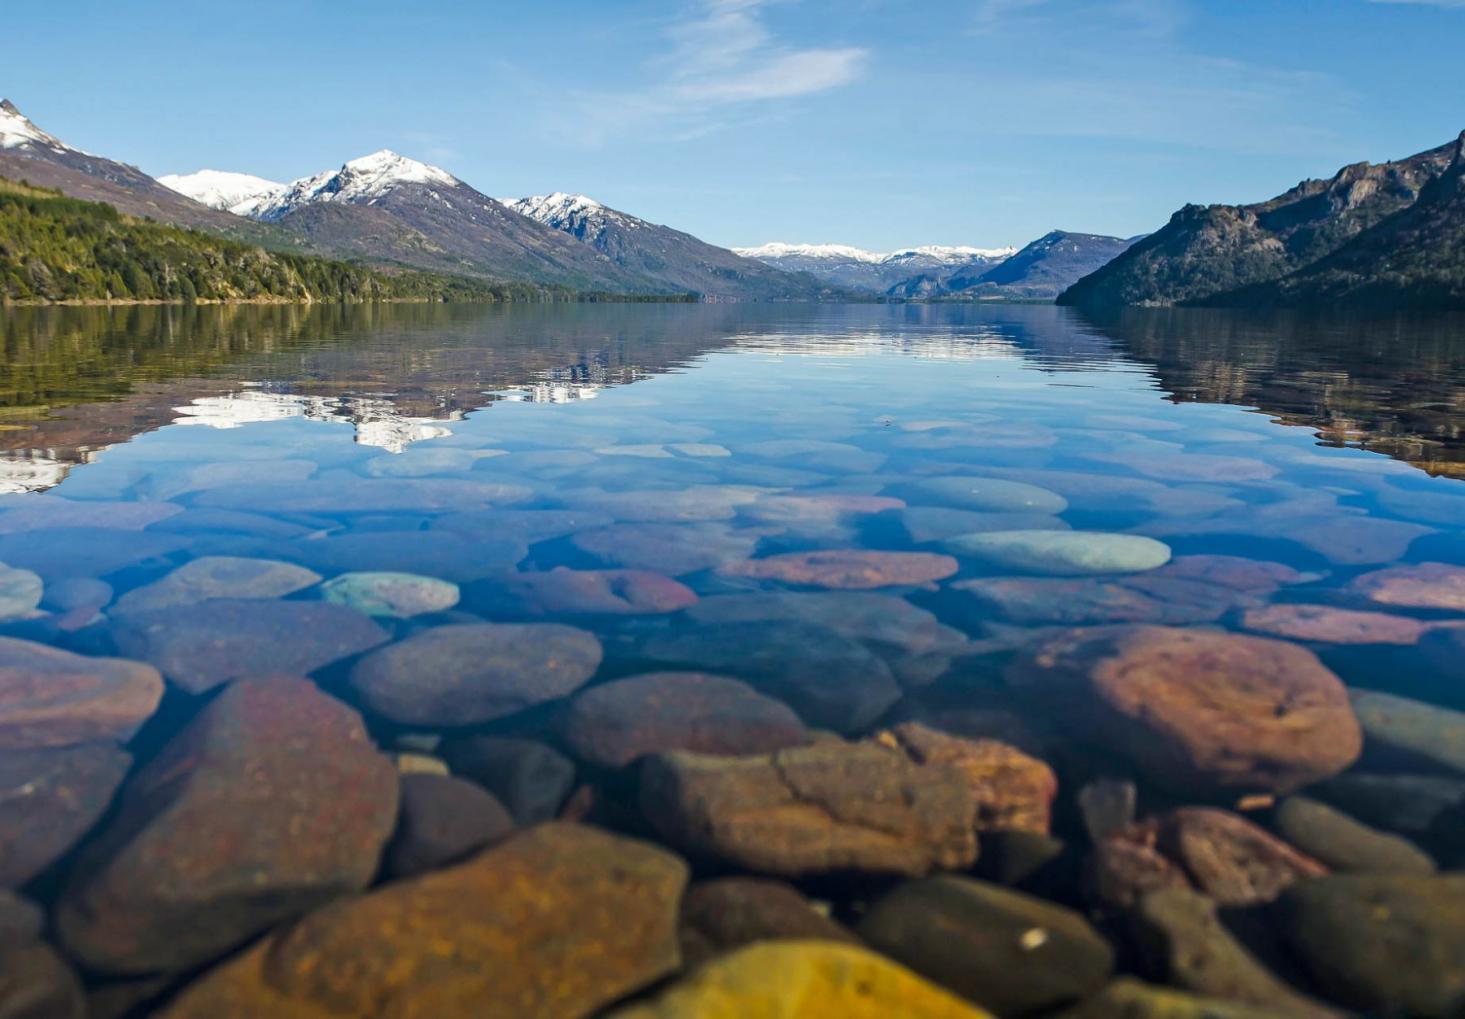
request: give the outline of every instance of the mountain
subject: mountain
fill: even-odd
[[[1204,304],[1221,294],[1256,284],[1275,282],[1334,253],[1364,232],[1417,202],[1425,186],[1449,167],[1456,148],[1452,143],[1405,159],[1376,165],[1365,162],[1345,167],[1329,180],[1307,180],[1274,199],[1254,205],[1189,205],[1174,214],[1168,224],[1095,273],[1079,281],[1060,296],[1058,303],[1096,309],[1136,305]]]
[[[586,196],[560,193],[504,201],[508,206],[522,215],[580,240],[628,271],[667,283],[674,289],[716,298],[751,299],[805,299],[818,296],[825,287],[810,275],[787,272],[702,241],[692,235],[612,209]]]
[[[992,249],[932,246],[909,248],[887,253],[878,253],[850,246],[831,244],[792,244],[776,242],[757,247],[732,249],[737,254],[789,272],[805,272],[832,285],[849,289],[882,294],[894,286],[919,274],[953,269],[958,266],[982,263],[994,265],[1012,254],[1016,248]]]
[[[247,216],[263,201],[284,189],[285,185],[247,174],[204,169],[188,175],[167,175],[157,178],[158,182],[171,189],[213,209]]]
[[[1074,283],[1108,263],[1128,249],[1137,240],[1098,235],[1052,231],[996,264],[987,259],[977,259],[944,273],[923,273],[901,282],[887,292],[890,296],[909,298],[955,297],[973,299],[1052,300]]]
[[[42,131],[7,100],[0,100],[0,177],[25,181],[42,188],[51,188],[80,199],[105,202],[127,214],[192,227],[207,229],[244,239],[257,239],[262,230],[204,205],[169,188],[132,166],[79,150]]]
[[[1208,304],[1245,307],[1266,306],[1356,307],[1383,310],[1421,310],[1431,308],[1465,308],[1465,132],[1454,145],[1452,161],[1446,171],[1423,186],[1416,202],[1361,233],[1328,256],[1281,279],[1216,296]]]

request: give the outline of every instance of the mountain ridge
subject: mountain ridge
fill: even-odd
[[[945,273],[923,273],[896,285],[887,292],[888,296],[909,299],[955,298],[1001,300],[1053,300],[1066,288],[1127,250],[1138,239],[1053,230],[995,264],[979,260],[965,264]]]

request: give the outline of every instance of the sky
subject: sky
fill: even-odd
[[[9,4],[0,25],[0,93],[63,141],[161,174],[209,167],[289,181],[384,147],[442,166],[492,197],[570,190],[729,247],[778,241],[852,244],[881,251],[922,244],[1021,245],[1053,228],[1128,236],[1156,229],[1185,202],[1255,202],[1351,162],[1395,158],[1445,143],[1465,129],[1465,0],[661,0],[255,1],[248,5],[104,0]]]

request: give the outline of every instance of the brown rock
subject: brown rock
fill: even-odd
[[[659,848],[578,825],[551,823],[526,831],[464,863],[327,906],[200,979],[160,1014],[166,1019],[328,1019],[376,1016],[469,1019],[500,1015],[524,1019],[581,1019],[677,968],[676,907],[688,874],[684,863]]]
[[[243,599],[223,599],[132,613],[114,620],[114,634],[123,652],[156,665],[171,682],[190,693],[202,693],[230,680],[285,674],[304,675],[380,644],[388,638],[386,631],[356,610],[319,602],[277,602]]]
[[[969,866],[976,858],[976,801],[966,777],[951,767],[914,764],[901,753],[871,743],[857,744],[833,741],[751,757],[715,757],[678,751],[647,758],[641,777],[642,811],[673,845],[760,873],[790,876],[846,871],[915,875]]]
[[[907,722],[878,737],[880,741],[893,743],[916,764],[949,766],[958,770],[966,777],[976,797],[977,807],[976,827],[979,831],[1020,830],[1044,834],[1049,833],[1052,803],[1058,791],[1057,777],[1046,763],[998,740],[987,739],[969,740],[946,734],[914,722]]]
[[[156,709],[163,693],[163,683],[156,669],[139,662],[86,657],[48,646],[17,639],[0,637],[0,750],[62,746],[101,741],[127,739]]]
[[[1379,613],[1348,610],[1319,605],[1284,604],[1247,609],[1242,618],[1243,627],[1252,631],[1294,640],[1339,644],[1370,644],[1415,645],[1427,629],[1427,624],[1410,618]]]
[[[67,963],[48,945],[38,941],[0,952],[0,1019],[84,1019],[88,1014],[86,998],[80,980]]]
[[[305,681],[279,678],[234,683],[209,705],[125,786],[118,816],[86,852],[58,906],[57,925],[66,948],[96,971],[124,974],[185,970],[214,958],[274,924],[368,884],[397,816],[397,775],[389,759],[374,750],[357,714]]]
[[[1147,893],[1168,888],[1190,889],[1190,881],[1181,867],[1159,850],[1159,822],[1152,819],[1131,824],[1107,834],[1096,842],[1089,865],[1089,880],[1094,897],[1105,905],[1128,908]]]
[[[373,712],[407,725],[449,726],[470,725],[513,714],[528,707],[564,696],[581,687],[599,668],[602,652],[599,641],[588,632],[557,624],[448,624],[427,630],[365,656],[352,669],[350,682]]]
[[[765,753],[806,742],[805,727],[791,708],[735,680],[701,673],[668,672],[635,676],[582,690],[567,706],[560,731],[568,747],[583,760],[604,767],[621,767],[646,754],[677,750],[726,755]]]
[[[891,586],[924,585],[957,573],[958,563],[953,557],[929,553],[887,552],[852,550],[827,550],[812,552],[789,553],[727,565],[719,571],[726,576],[760,579],[843,590],[862,590]]]
[[[1375,603],[1399,607],[1452,610],[1457,611],[1465,610],[1465,567],[1432,562],[1391,567],[1363,574],[1355,578],[1349,586],[1351,592]]]
[[[691,968],[718,954],[760,941],[795,939],[809,939],[858,943],[858,939],[845,927],[827,917],[791,885],[779,881],[755,878],[723,878],[698,883],[689,887],[682,901],[680,934],[684,967]]]
[[[559,567],[549,571],[509,574],[475,587],[470,592],[473,603],[481,608],[485,606],[497,613],[534,617],[563,614],[602,614],[629,615],[674,613],[695,604],[698,596],[690,589],[663,574],[636,570],[575,570]]]
[[[1159,849],[1182,866],[1195,885],[1222,906],[1245,906],[1271,902],[1293,881],[1326,875],[1329,869],[1243,818],[1223,810],[1201,807],[1189,807],[1175,810],[1165,818],[1159,831]]]
[[[445,866],[508,836],[514,829],[514,820],[496,798],[475,783],[443,774],[410,773],[401,776],[399,818],[396,831],[386,850],[384,862],[387,873],[394,877],[410,876]]]
[[[27,882],[67,852],[101,818],[131,764],[131,756],[108,742],[71,747],[5,751],[0,757],[0,851],[0,886],[13,889]]]
[[[1274,640],[1209,631],[1135,625],[1063,631],[1033,646],[1007,667],[1008,684],[1051,709],[1055,722],[1075,736],[1133,760],[1153,781],[1183,791],[1213,791],[1237,788],[1284,792],[1342,771],[1360,755],[1361,733],[1342,683],[1307,649]]]

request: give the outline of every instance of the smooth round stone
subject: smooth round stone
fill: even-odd
[[[858,946],[819,940],[782,940],[753,944],[710,961],[651,1001],[633,1004],[611,1013],[608,1019],[731,1019],[735,1017],[877,1019],[899,1016],[903,1019],[992,1019],[989,1015],[880,955]]]
[[[684,965],[691,968],[734,949],[763,941],[805,939],[859,944],[858,940],[849,930],[819,911],[818,907],[790,884],[778,880],[744,877],[729,877],[703,881],[689,887],[681,903],[680,934]]]
[[[911,485],[912,491],[928,499],[967,510],[1006,513],[1032,513],[1048,515],[1060,514],[1068,508],[1068,500],[1052,491],[1028,483],[991,478],[953,476],[925,478]]]
[[[729,755],[764,753],[803,743],[807,737],[803,724],[789,706],[763,695],[737,680],[701,673],[655,673],[618,680],[582,691],[568,704],[559,727],[565,743],[581,760],[603,767],[620,768],[649,753],[680,750]]]
[[[1457,1015],[1465,998],[1465,874],[1428,876],[1336,875],[1295,885],[1281,899],[1280,923],[1288,945],[1301,959],[1308,972],[1329,995],[1350,1006],[1376,1015],[1405,1015],[1427,1019],[1448,1019]]]
[[[956,877],[940,877],[905,883],[876,902],[858,926],[858,932],[871,946],[998,1015],[1020,1015],[1069,1003],[1101,988],[1115,966],[1112,946],[1078,913],[1050,902],[992,884]]]
[[[951,588],[971,595],[980,605],[1013,622],[1025,625],[1050,624],[1077,625],[1121,623],[1147,623],[1179,625],[1217,621],[1238,602],[1238,594],[1230,589],[1184,581],[1173,581],[1154,591],[1139,589],[1122,579],[1035,577],[986,577],[956,582]]]
[[[378,457],[367,462],[363,473],[375,478],[425,478],[443,474],[455,474],[472,470],[478,458],[467,450],[448,448],[436,448],[424,449],[414,448],[403,454]]]
[[[946,539],[959,535],[997,531],[1028,530],[1070,530],[1070,525],[1058,517],[1035,513],[1022,513],[983,512],[945,507],[921,506],[904,509],[900,514],[901,522],[911,540],[918,544]]]
[[[81,656],[54,647],[12,638],[0,638],[0,750],[52,747],[111,740],[126,741],[156,710],[164,690],[158,670],[140,662]]]
[[[388,572],[358,572],[343,574],[323,584],[320,592],[323,600],[348,607],[371,616],[380,616],[404,619],[447,610],[458,604],[460,594],[458,586],[450,582],[420,575]]]
[[[850,444],[808,439],[777,439],[752,443],[738,448],[738,454],[764,459],[797,461],[799,466],[819,471],[838,473],[866,473],[878,470],[887,458],[885,454],[864,450]]]
[[[831,493],[825,494],[787,495],[769,496],[741,509],[741,515],[763,523],[795,529],[821,529],[834,526],[846,520],[903,509],[906,504],[901,500],[879,496]]]
[[[608,491],[597,489],[578,489],[566,492],[560,497],[564,503],[573,508],[605,513],[622,522],[665,523],[732,519],[739,506],[752,502],[767,493],[766,489],[744,486],[695,485],[686,488],[661,490]]]
[[[6,791],[0,799],[0,887],[15,888],[26,883],[63,855],[100,820],[130,767],[131,756],[111,743],[94,743],[71,747],[5,751],[0,757],[0,788]]]
[[[341,606],[316,602],[222,599],[189,605],[126,614],[113,620],[113,634],[122,652],[155,664],[171,682],[189,693],[201,693],[231,680],[272,675],[307,675],[331,663],[375,647],[388,639],[388,633],[361,613]]]
[[[534,825],[556,818],[575,784],[576,768],[572,761],[546,744],[534,740],[478,735],[455,738],[445,741],[442,749],[454,773],[478,783],[488,790],[506,807],[520,826]]]
[[[294,564],[271,560],[221,556],[208,556],[192,560],[156,582],[125,593],[117,601],[113,612],[124,613],[192,605],[215,599],[277,599],[315,585],[322,580],[319,574]]]
[[[113,587],[103,581],[92,578],[69,578],[47,586],[42,603],[56,610],[66,612],[89,608],[99,609],[108,605],[113,599]]]
[[[722,575],[844,590],[865,590],[883,587],[926,585],[957,573],[958,565],[952,557],[929,553],[868,551],[851,549],[790,553],[726,565],[719,571]]]
[[[1407,608],[1465,611],[1465,566],[1429,562],[1388,568],[1363,574],[1355,578],[1349,586],[1351,592],[1379,604]]]
[[[1433,860],[1420,849],[1404,838],[1378,831],[1321,802],[1301,796],[1290,796],[1279,805],[1274,815],[1273,824],[1280,835],[1290,843],[1336,872],[1399,874],[1430,874],[1437,870]]]
[[[1112,981],[1100,992],[1062,1013],[1064,1019],[1287,1019],[1286,1013],[1264,1005],[1254,1005],[1213,997],[1194,995],[1169,987],[1147,984],[1131,977],[1121,977]]]
[[[415,773],[401,776],[397,828],[384,853],[385,871],[393,877],[411,876],[446,866],[508,836],[514,830],[514,821],[502,805],[488,792],[474,783],[446,775]]]
[[[0,534],[0,560],[16,568],[30,570],[38,574],[48,583],[76,577],[87,578],[103,577],[126,568],[157,560],[186,547],[190,543],[180,536],[100,527],[57,527],[11,534]]]
[[[28,496],[24,502],[14,504],[15,508],[0,512],[0,536],[44,529],[92,528],[135,531],[182,512],[183,507],[165,502],[78,501],[55,496]]]
[[[23,618],[34,612],[40,604],[44,593],[44,585],[39,575],[27,570],[12,568],[0,562],[0,620]]]
[[[935,615],[898,596],[876,592],[850,591],[765,591],[752,593],[720,595],[704,598],[686,610],[688,618],[700,624],[794,621],[822,626],[853,639],[885,645],[915,654],[958,653],[968,650],[971,642],[963,632],[942,624]]]
[[[372,712],[407,725],[448,726],[471,725],[510,715],[534,705],[566,696],[584,684],[598,669],[603,655],[599,641],[588,632],[557,624],[484,624],[449,625],[430,629],[367,655],[352,668],[350,682]]]
[[[680,611],[696,603],[698,597],[690,588],[660,573],[634,570],[572,570],[564,566],[547,571],[510,574],[470,587],[470,603],[474,610],[489,618],[586,614],[632,615],[667,614]]]
[[[314,462],[302,460],[252,460],[248,461],[224,461],[200,465],[179,474],[155,475],[140,487],[148,497],[154,499],[171,499],[182,494],[230,485],[283,482],[288,481],[304,482],[316,472],[317,466]]]
[[[1365,750],[1369,757],[1392,758],[1394,763],[1417,765],[1423,763],[1465,776],[1465,713],[1407,698],[1376,691],[1353,691],[1351,696],[1353,708],[1365,733]]]
[[[1427,629],[1427,624],[1406,617],[1342,609],[1327,606],[1283,603],[1248,609],[1242,615],[1242,627],[1252,631],[1299,641],[1350,645],[1360,644],[1415,645]]]
[[[675,576],[698,572],[749,558],[767,532],[753,529],[737,530],[722,524],[695,524],[624,523],[578,532],[571,540],[575,547],[609,565],[625,568],[649,570]]]
[[[1171,559],[1170,547],[1154,539],[1141,536],[1095,532],[1073,532],[1040,530],[982,533],[958,536],[947,541],[945,546],[960,555],[976,559],[995,567],[1053,576],[1090,576],[1142,572],[1159,568]]]
[[[457,479],[380,479],[319,477],[306,482],[227,486],[203,492],[193,503],[199,506],[269,513],[342,515],[384,512],[424,513],[470,510],[527,500],[533,493],[528,486]]]
[[[528,545],[610,525],[613,521],[610,515],[584,511],[560,510],[526,510],[503,509],[447,514],[430,523],[430,529],[453,531],[477,541],[513,542]]]
[[[390,530],[350,533],[279,545],[277,554],[328,574],[355,572],[394,572],[434,576],[456,583],[467,583],[513,567],[528,554],[527,544],[516,538],[484,538],[476,540],[453,531],[402,531]]]

